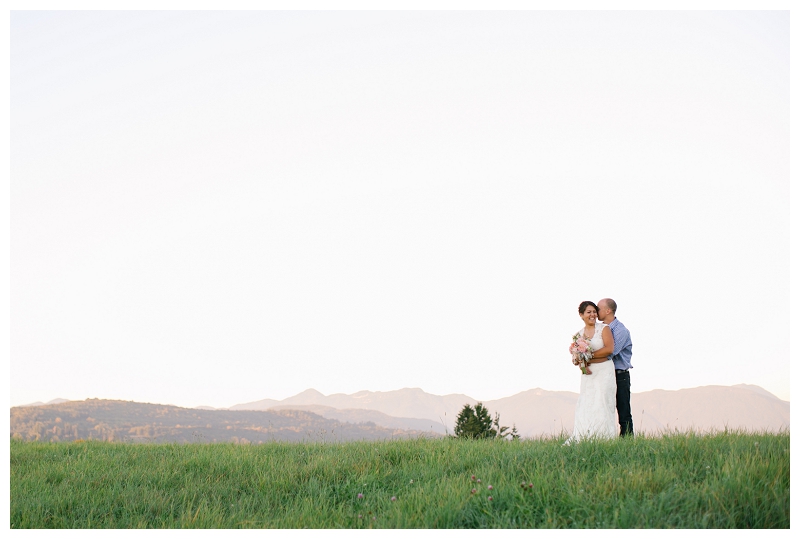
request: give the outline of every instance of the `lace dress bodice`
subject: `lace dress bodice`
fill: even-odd
[[[589,340],[592,350],[596,351],[602,348],[604,344],[602,336],[603,328],[607,325],[601,322],[596,322],[595,327],[595,331],[593,337]],[[584,332],[586,328],[585,327],[580,330],[581,337],[582,335],[585,339],[585,336]]]

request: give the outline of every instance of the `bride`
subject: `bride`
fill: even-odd
[[[585,324],[579,333],[589,342],[594,351],[589,374],[581,376],[580,394],[576,405],[573,435],[564,443],[567,445],[588,438],[616,438],[616,381],[614,365],[609,356],[613,353],[614,343],[612,333],[609,326],[597,320],[598,307],[591,301],[584,301],[579,306],[579,314]]]

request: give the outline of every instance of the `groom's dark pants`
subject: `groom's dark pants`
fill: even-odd
[[[630,375],[629,371],[616,370],[616,383],[617,387],[616,396],[616,401],[618,416],[620,427],[620,436],[633,435],[633,426],[630,401]]]

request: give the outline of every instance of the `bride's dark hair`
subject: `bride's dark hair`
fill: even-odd
[[[596,312],[598,311],[598,308],[596,304],[590,301],[584,301],[580,303],[579,308],[579,314],[583,315],[585,311],[588,306],[592,306],[594,307]]]

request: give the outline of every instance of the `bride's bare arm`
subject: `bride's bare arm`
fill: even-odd
[[[608,326],[604,326],[603,329],[602,335],[604,346],[600,349],[594,352],[593,353],[593,359],[602,359],[607,358],[613,354],[614,348],[614,341],[612,332]]]

